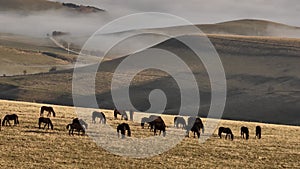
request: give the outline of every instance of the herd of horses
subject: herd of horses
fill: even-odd
[[[194,137],[200,138],[201,131],[204,134],[204,126],[202,120],[198,117],[189,117],[187,120],[187,124],[183,117],[174,117],[174,127],[181,128],[186,130],[186,137],[189,137],[190,132],[193,132]],[[148,129],[156,135],[159,130],[159,135],[163,134],[164,138],[166,135],[166,125],[164,121],[161,116],[153,115],[148,116],[150,117],[145,117],[141,118],[141,126],[143,130],[146,124],[148,124]],[[40,110],[40,116],[38,120],[38,125],[40,130],[42,124],[44,124],[43,129],[48,128],[53,130],[54,126],[50,118],[51,114],[55,117],[56,113],[52,107],[42,106]],[[85,131],[88,129],[88,125],[83,119],[74,118],[70,124],[67,124],[66,129],[70,130],[69,131],[69,135],[73,135],[75,130],[80,134],[85,135]],[[130,137],[131,133],[130,127],[128,123],[122,123],[117,126],[117,133],[119,138],[121,132],[121,139],[125,138],[126,132],[127,130],[127,136]],[[19,125],[18,115],[14,114],[4,116],[2,123],[2,126],[11,125],[10,121],[14,120],[14,125]],[[96,118],[98,118],[100,124],[106,124],[106,117],[103,112],[93,111],[92,114],[92,123],[96,124]],[[229,138],[233,141],[234,137],[232,130],[227,127],[219,127],[218,132],[218,136],[222,139],[222,133],[225,133],[225,139]],[[125,111],[120,111],[114,108],[114,119],[117,119],[117,115],[121,115],[121,120],[128,120],[128,117]],[[243,125],[241,128],[241,138],[248,140],[249,138],[249,129]],[[256,125],[255,132],[255,138],[261,139],[261,127]],[[48,111],[47,117],[43,117],[44,111]],[[132,121],[132,114],[130,118]],[[1,124],[1,118],[0,121]]]

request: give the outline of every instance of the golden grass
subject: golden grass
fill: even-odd
[[[0,134],[0,168],[150,168],[239,168],[296,168],[300,166],[299,158],[300,154],[299,135],[300,131],[300,127],[233,121],[223,120],[220,125],[230,127],[235,134],[235,140],[231,141],[219,138],[215,135],[203,144],[200,144],[197,139],[191,138],[186,138],[178,145],[174,148],[160,155],[154,157],[143,159],[136,159],[117,156],[112,154],[97,146],[92,139],[86,136],[69,136],[65,126],[76,116],[72,107],[57,106],[53,105],[58,117],[52,118],[54,125],[54,130],[48,130],[38,129],[37,120],[39,116],[39,112],[40,104],[10,101],[0,100],[1,113],[2,119],[5,114],[15,113],[19,115],[20,126],[2,127]],[[140,129],[139,123],[129,122],[134,137],[143,137],[153,135],[149,131]],[[247,126],[250,130],[250,138],[248,141],[240,139],[239,132],[239,128],[243,125]],[[108,124],[115,126],[122,121],[119,120],[112,120],[112,112],[108,110],[103,110],[108,118]],[[254,129],[256,125],[262,125],[262,140],[254,139]],[[173,116],[162,116],[171,130]]]

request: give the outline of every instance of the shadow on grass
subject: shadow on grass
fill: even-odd
[[[38,130],[25,130],[22,132],[29,133],[35,133],[50,134],[59,134],[59,132],[55,132],[54,130],[48,130],[40,129]]]

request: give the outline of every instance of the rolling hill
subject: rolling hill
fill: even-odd
[[[216,48],[219,54],[226,72],[228,92],[227,101],[223,118],[286,124],[299,125],[299,120],[300,116],[299,111],[300,107],[299,100],[299,53],[300,41],[295,39],[268,37],[231,36],[225,35],[213,35],[208,36]],[[1,98],[8,99],[69,105],[73,105],[72,94],[72,76],[73,70],[67,70],[53,73],[48,73],[32,75],[0,78],[1,90]],[[148,95],[150,91],[157,88],[165,91],[169,101],[167,104],[167,113],[176,113],[179,101],[178,92],[173,92],[173,89],[178,89],[169,75],[161,71],[147,70],[137,75],[133,81],[131,91],[135,93],[132,102],[141,111],[149,109]],[[175,39],[170,39],[156,46],[156,48],[166,49],[176,54],[186,61],[196,75],[199,86],[201,97],[201,109],[198,114],[205,116],[208,111],[210,103],[210,86],[208,78],[204,68],[199,61],[195,60],[195,56],[183,45]],[[123,58],[120,58],[102,63],[101,68],[98,70],[96,84],[96,93],[98,102],[100,107],[110,109],[114,108],[110,91],[110,83],[114,70]]]

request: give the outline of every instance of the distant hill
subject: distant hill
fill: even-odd
[[[0,0],[0,10],[3,11],[15,11],[25,13],[40,11],[53,10],[75,11],[82,13],[90,13],[101,12],[105,10],[97,8],[96,7],[90,6],[79,5],[71,3],[62,3],[45,0]]]
[[[219,54],[225,70],[227,79],[227,100],[223,118],[285,124],[300,125],[299,119],[300,101],[299,95],[300,89],[300,77],[299,73],[300,51],[300,40],[295,39],[268,37],[261,37],[217,35],[208,36]],[[72,92],[72,77],[73,69],[56,72],[24,76],[6,77],[0,77],[0,97],[4,99],[23,100],[33,102],[39,102],[69,105],[73,105]],[[168,100],[166,112],[174,114],[180,104],[180,100],[179,93],[173,91],[178,89],[172,78],[166,73],[159,71],[148,70],[137,75],[133,81],[131,90],[133,97],[132,102],[141,111],[149,109],[148,95],[152,89],[161,89],[166,92]],[[168,50],[181,57],[189,66],[194,72],[198,81],[201,98],[201,108],[199,112],[200,116],[205,116],[210,106],[210,86],[208,77],[202,64],[196,60],[193,52],[189,51],[187,47],[183,45],[175,39],[171,39],[157,45],[156,47]],[[101,68],[98,70],[95,91],[100,108],[114,109],[110,91],[110,83],[114,71],[123,58],[120,58],[102,63]],[[81,69],[88,71],[89,67]],[[85,99],[84,95],[81,99]]]
[[[281,37],[296,38],[300,38],[300,27],[291,26],[279,23],[263,20],[247,19],[242,20],[237,20],[219,23],[213,24],[200,24],[196,25],[203,33],[207,34],[230,35],[255,36],[270,36]],[[146,29],[130,30],[115,32],[110,32],[106,35],[119,35],[133,33],[138,32],[140,33],[149,31],[158,33],[163,32],[173,33],[174,34],[183,32],[189,29],[190,26],[172,26],[174,27],[152,28]]]
[[[291,26],[278,23],[264,20],[245,19],[243,20],[238,20],[225,22],[214,24],[201,25],[197,25],[202,31],[208,34],[227,34],[236,35],[255,36],[277,36],[294,37],[300,37],[300,28],[298,27]]]

